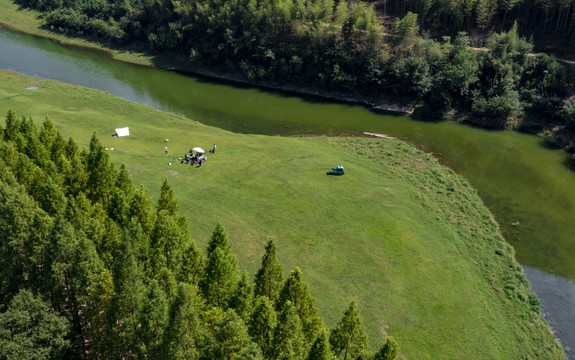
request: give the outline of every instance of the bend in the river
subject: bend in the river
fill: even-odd
[[[575,206],[575,174],[565,168],[563,154],[545,148],[539,138],[510,131],[488,131],[460,125],[452,122],[430,123],[414,121],[407,116],[376,113],[364,107],[295,96],[203,80],[171,72],[113,61],[100,52],[62,46],[50,40],[0,30],[0,69],[96,88],[133,101],[141,102],[160,109],[182,113],[200,122],[236,132],[275,135],[289,135],[298,134],[361,135],[364,131],[382,133],[401,138],[435,154],[442,162],[467,178],[494,213],[507,239],[516,249],[518,260],[527,267],[526,272],[541,300],[548,319],[566,348],[575,348],[575,262],[571,261],[571,256],[575,251],[575,234],[572,229]]]

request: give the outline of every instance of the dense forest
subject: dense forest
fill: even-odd
[[[260,268],[251,282],[247,273],[241,273],[224,228],[220,223],[216,225],[204,254],[191,239],[186,218],[179,215],[178,203],[169,182],[165,181],[155,208],[145,188],[134,186],[125,165],[117,169],[96,137],[92,138],[88,149],[80,149],[73,139],[65,140],[48,117],[38,129],[30,118],[19,118],[10,110],[0,134],[0,327],[0,359],[54,359],[58,358],[131,359],[354,359],[395,359],[400,348],[393,337],[388,337],[376,353],[367,350],[367,339],[358,305],[352,300],[337,324],[329,332],[319,315],[308,285],[303,281],[300,269],[294,268],[286,279],[276,256],[274,240],[267,241]]]
[[[324,93],[348,94],[369,99],[392,98],[414,108],[420,117],[438,119],[448,116],[491,128],[512,128],[531,133],[540,133],[553,145],[575,152],[575,109],[571,95],[574,71],[558,63],[554,57],[546,54],[533,55],[533,43],[523,35],[549,33],[574,40],[575,28],[573,2],[472,0],[466,1],[396,1],[375,3],[326,0],[201,0],[179,1],[149,0],[114,1],[104,0],[17,0],[21,5],[45,12],[44,24],[49,29],[75,36],[85,36],[121,46],[138,44],[151,53],[172,53],[174,59],[198,71],[207,70],[253,83],[283,87],[311,88]],[[435,39],[421,34],[433,32]],[[396,14],[391,19],[384,14]]]

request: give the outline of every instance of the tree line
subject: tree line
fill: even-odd
[[[484,127],[499,128],[513,128],[532,133],[544,133],[551,143],[575,152],[575,126],[572,120],[575,107],[566,101],[575,76],[551,56],[543,54],[532,55],[533,43],[520,35],[521,26],[516,22],[497,34],[487,30],[484,52],[470,49],[470,34],[456,31],[476,27],[483,12],[480,6],[507,7],[510,19],[519,6],[527,6],[527,1],[498,2],[483,0],[463,2],[435,2],[428,0],[393,3],[407,12],[386,27],[376,11],[383,3],[352,2],[347,0],[192,0],[188,1],[138,0],[119,2],[107,0],[16,0],[22,4],[45,12],[45,26],[53,30],[78,35],[86,35],[124,45],[139,43],[149,52],[169,52],[194,68],[232,74],[254,83],[298,86],[317,89],[323,93],[339,92],[371,98],[392,97],[416,107],[420,116],[437,119],[447,116],[465,120]],[[436,41],[421,36],[421,25],[437,21],[447,35]],[[461,15],[457,11],[471,12],[472,18]],[[488,20],[481,29],[490,29]]]
[[[260,267],[252,282],[246,272],[240,272],[224,227],[218,222],[210,238],[205,255],[190,237],[186,218],[180,215],[176,195],[166,179],[163,184],[155,209],[146,188],[134,186],[125,165],[116,168],[94,134],[87,149],[80,149],[73,139],[65,140],[48,117],[38,129],[30,118],[19,117],[9,110],[0,137],[0,359],[144,359],[366,359],[394,359],[400,349],[393,337],[388,337],[377,352],[369,351],[361,314],[355,300],[349,304],[339,322],[329,332],[319,315],[315,302],[299,268],[294,268],[286,279],[276,256],[274,240],[268,240]]]

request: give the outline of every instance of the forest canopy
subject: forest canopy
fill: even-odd
[[[513,128],[532,133],[543,133],[553,145],[575,151],[575,128],[571,120],[572,102],[568,101],[574,76],[550,55],[533,53],[533,43],[526,35],[549,32],[573,40],[572,4],[509,1],[505,2],[469,1],[464,3],[429,1],[361,2],[322,0],[195,0],[187,1],[137,0],[126,2],[103,0],[43,0],[39,1],[17,0],[22,5],[45,12],[44,25],[50,30],[76,36],[83,36],[121,46],[139,45],[149,53],[172,53],[172,60],[196,71],[228,75],[247,82],[273,86],[311,89],[324,94],[344,94],[353,98],[377,99],[390,98],[416,109],[416,114],[424,118],[440,119],[446,116],[491,128]],[[435,40],[424,35],[433,32]]]

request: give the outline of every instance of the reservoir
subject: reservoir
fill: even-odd
[[[19,34],[0,29],[0,69],[96,88],[130,100],[147,104],[158,109],[180,113],[202,123],[240,133],[253,133],[269,135],[345,135],[360,136],[365,131],[398,137],[437,157],[440,161],[468,179],[494,214],[508,242],[514,247],[534,290],[542,301],[543,311],[570,358],[575,357],[568,349],[575,349],[575,261],[571,260],[575,252],[575,174],[565,168],[565,154],[545,148],[540,138],[511,131],[490,131],[450,122],[435,123],[416,121],[407,116],[379,113],[362,106],[211,81],[182,74],[114,61],[105,53],[63,46],[50,40]]]

